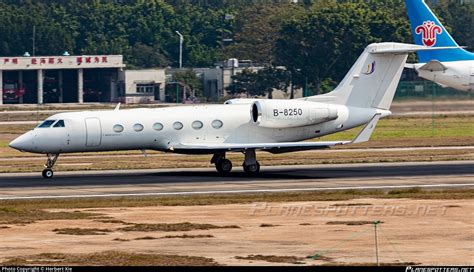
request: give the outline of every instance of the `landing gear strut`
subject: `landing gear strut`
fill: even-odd
[[[221,154],[214,154],[213,158],[211,159],[211,163],[214,163],[217,170],[221,175],[226,175],[230,173],[232,169],[232,162],[230,161],[231,160],[225,159],[225,153]]]
[[[260,165],[258,161],[256,160],[256,156],[255,149],[249,149],[245,151],[245,160],[243,164],[243,169],[246,174],[250,176],[252,176],[257,175],[260,171]]]
[[[42,175],[44,179],[45,178],[49,179],[53,177],[54,173],[52,169],[57,160],[59,156],[59,154],[47,154],[47,161],[44,166],[46,168],[42,171]]]

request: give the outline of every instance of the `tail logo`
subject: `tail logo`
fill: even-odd
[[[375,63],[376,65],[375,61],[373,62],[367,66],[367,71],[363,73],[366,75],[369,75],[375,72]]]
[[[442,32],[442,28],[434,23],[433,21],[426,21],[421,25],[417,26],[415,30],[415,33],[419,35],[422,34],[422,41],[425,46],[431,47],[435,45],[436,44],[437,34],[441,34]]]

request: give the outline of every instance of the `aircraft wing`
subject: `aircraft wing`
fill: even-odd
[[[247,149],[253,149],[266,151],[272,153],[281,153],[328,148],[333,146],[364,142],[369,140],[381,115],[377,113],[371,120],[352,141],[329,141],[307,142],[289,142],[267,143],[211,143],[207,144],[185,143],[180,143],[171,147],[170,146],[170,151],[178,153],[205,154],[234,151],[244,151]]]

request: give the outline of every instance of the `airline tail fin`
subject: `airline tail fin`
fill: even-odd
[[[411,25],[411,29],[415,44],[434,48],[441,47],[457,47],[457,48],[446,50],[421,51],[417,53],[420,63],[426,63],[432,60],[437,60],[442,62],[449,61],[474,60],[474,54],[465,50],[460,47],[440,22],[436,16],[427,5],[424,0],[405,0],[408,15]]]

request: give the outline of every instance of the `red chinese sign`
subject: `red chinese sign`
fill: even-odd
[[[42,65],[46,64],[53,65],[64,64],[64,57],[41,57],[37,58],[33,57],[28,61],[30,65]],[[79,65],[83,63],[92,64],[92,63],[97,64],[103,64],[108,63],[108,56],[79,56],[75,58],[75,63]],[[20,64],[19,60],[20,59],[16,57],[12,58],[6,58],[0,59],[0,64],[7,65],[16,65]],[[68,63],[72,64],[71,62]]]

